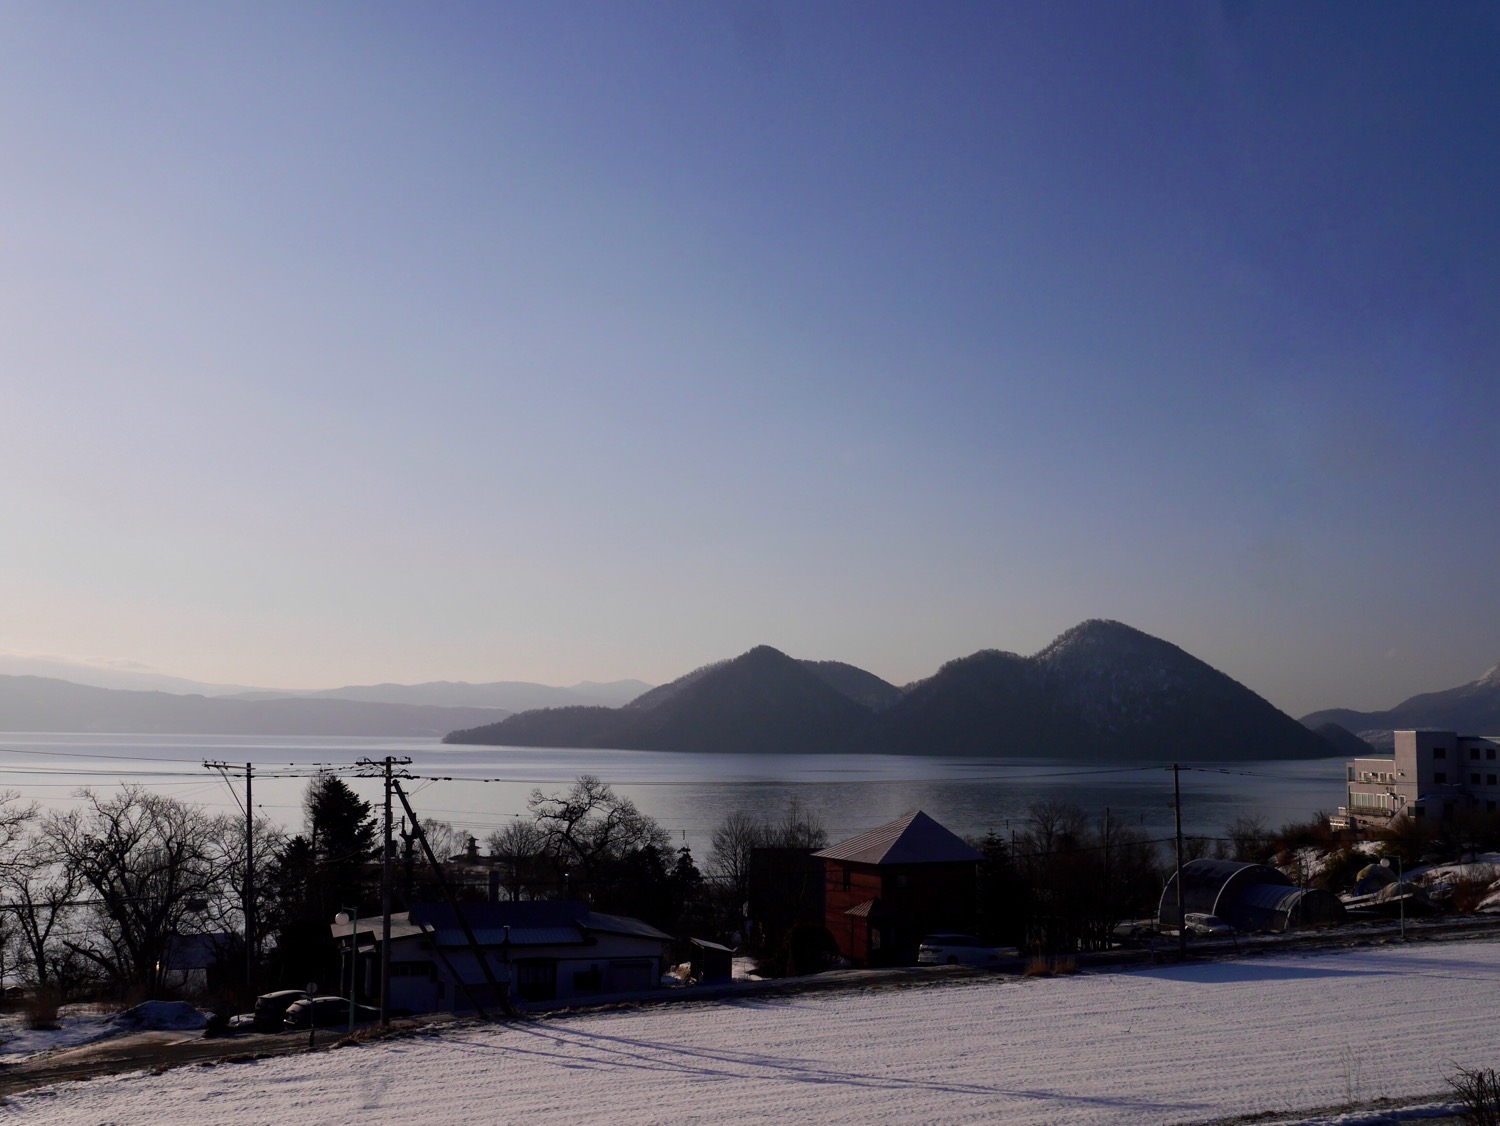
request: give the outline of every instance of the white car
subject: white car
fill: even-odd
[[[1187,934],[1203,937],[1220,937],[1235,934],[1234,928],[1215,915],[1210,914],[1187,912],[1183,917]]]
[[[977,936],[962,934],[944,933],[925,936],[919,946],[917,962],[922,965],[954,965],[958,964],[978,966],[996,964],[1005,956],[1002,949],[983,945]]]

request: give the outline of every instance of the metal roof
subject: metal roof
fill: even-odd
[[[467,902],[460,905],[478,944],[497,947],[508,941],[511,946],[585,945],[590,941],[590,933],[614,934],[668,941],[672,937],[638,919],[592,912],[580,901],[507,901],[503,902]],[[431,929],[441,946],[462,946],[468,944],[459,920],[448,904],[413,904],[411,915]]]
[[[982,860],[982,855],[949,830],[921,811],[906,816],[815,853],[816,857],[873,865],[896,865],[934,863],[975,862]]]

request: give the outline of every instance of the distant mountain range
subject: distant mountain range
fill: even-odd
[[[235,693],[234,698],[248,700],[265,700],[299,698],[447,707],[499,708],[511,712],[539,708],[573,706],[622,706],[649,690],[651,686],[639,680],[623,680],[605,683],[584,682],[568,687],[557,687],[528,682],[495,682],[478,684],[445,681],[427,682],[414,685],[384,684],[306,691],[284,691],[258,690]]]
[[[81,732],[163,734],[429,737],[441,735],[457,724],[486,724],[503,718],[510,713],[495,708],[449,707],[299,697],[255,700],[99,688],[35,676],[0,676],[0,730],[19,732]]]
[[[835,751],[955,755],[1002,755],[1141,761],[1318,757],[1342,754],[1342,750],[1280,711],[1248,689],[1177,647],[1117,622],[1094,620],[1077,626],[1031,657],[986,650],[946,664],[932,677],[901,690],[856,667],[834,662],[798,661],[766,645],[694,672],[642,695],[623,708],[574,707],[522,712],[497,723],[451,733],[446,741],[455,743],[696,751],[801,753]]]
[[[1330,709],[1309,714],[1301,721],[1311,728],[1331,722],[1360,734],[1363,739],[1381,750],[1389,750],[1393,744],[1392,731],[1420,727],[1446,729],[1472,735],[1500,734],[1500,664],[1496,664],[1474,681],[1452,689],[1413,696],[1387,711],[1362,712],[1348,709]]]

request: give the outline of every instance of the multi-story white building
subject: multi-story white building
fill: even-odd
[[[1385,827],[1399,817],[1444,820],[1466,813],[1494,813],[1500,810],[1500,737],[1462,736],[1452,731],[1419,729],[1395,731],[1393,756],[1356,758],[1347,767],[1347,802],[1331,820],[1334,827]]]

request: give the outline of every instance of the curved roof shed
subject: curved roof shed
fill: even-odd
[[[1186,913],[1212,914],[1242,931],[1282,931],[1312,926],[1333,925],[1344,921],[1344,907],[1334,894],[1321,890],[1296,887],[1281,871],[1267,865],[1200,858],[1182,867],[1183,908]],[[1164,888],[1158,911],[1158,922],[1171,928],[1179,925],[1175,871]]]

